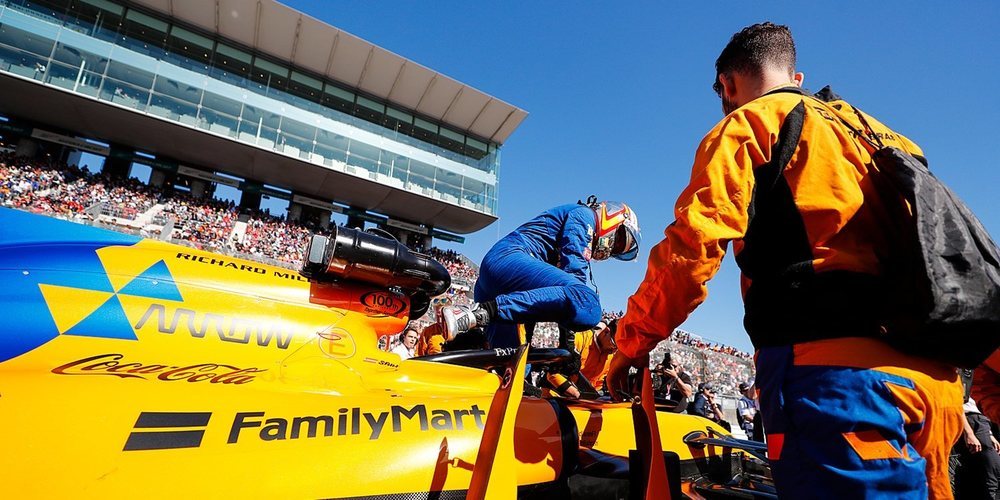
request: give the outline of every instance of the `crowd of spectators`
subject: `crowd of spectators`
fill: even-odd
[[[158,190],[146,186],[134,179],[113,179],[109,177],[90,173],[86,167],[80,168],[56,161],[21,158],[4,152],[0,157],[0,205],[66,217],[82,213],[88,208],[98,203],[104,203],[113,208],[112,214],[123,219],[133,219],[150,208],[160,196]]]
[[[304,248],[311,233],[310,228],[259,212],[250,214],[242,238],[233,238],[235,226],[239,218],[239,209],[233,202],[209,198],[198,198],[179,191],[167,192],[145,184],[134,178],[122,179],[91,173],[88,169],[45,159],[17,157],[3,152],[0,156],[0,205],[65,217],[86,217],[85,210],[100,203],[102,211],[117,220],[134,220],[158,203],[163,207],[155,221],[160,225],[172,218],[174,225],[171,237],[196,247],[212,251],[227,251],[262,260],[277,261],[295,267],[301,264]],[[146,227],[142,234],[152,235]]]
[[[427,254],[445,266],[452,278],[453,282],[462,283],[469,285],[475,282],[478,277],[478,269],[468,263],[467,259],[459,253],[453,250],[444,250],[433,247],[428,250]]]
[[[242,240],[234,242],[234,248],[239,252],[257,259],[263,258],[300,266],[304,258],[305,248],[313,231],[301,225],[289,223],[279,218],[263,214],[257,214],[249,219]]]
[[[175,226],[172,237],[186,241],[206,250],[219,250],[224,248],[231,234],[238,215],[238,210],[232,203],[218,200],[199,199],[189,195],[177,193],[170,197],[162,200],[163,209],[160,215],[164,218],[173,218]]]
[[[727,396],[739,396],[738,388],[739,384],[753,378],[754,374],[751,354],[721,343],[708,341],[696,335],[679,329],[674,331],[670,338],[661,342],[650,354],[651,366],[661,362],[667,352],[671,353],[673,361],[682,365],[697,383],[707,382],[712,383],[720,394]],[[535,326],[531,344],[536,347],[557,347],[559,338],[558,326],[554,323],[540,323]],[[624,313],[620,311],[616,312],[604,311],[605,322],[620,319]]]
[[[693,347],[698,350],[706,350],[728,355],[745,360],[749,360],[753,357],[750,353],[742,351],[734,347],[719,343],[707,341],[698,336],[677,328],[668,340],[680,345]]]

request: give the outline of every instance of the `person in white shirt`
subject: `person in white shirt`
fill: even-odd
[[[415,328],[407,327],[401,336],[401,342],[390,351],[400,356],[402,360],[406,360],[415,356],[415,349],[419,334]]]

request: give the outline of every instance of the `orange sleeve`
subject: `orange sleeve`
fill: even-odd
[[[421,334],[418,345],[418,355],[423,356],[441,353],[444,339],[437,324],[433,324],[424,328]]]
[[[690,182],[675,204],[675,221],[666,228],[664,239],[651,249],[645,278],[628,302],[626,314],[619,324],[617,343],[621,352],[630,357],[637,357],[648,353],[662,340],[669,336],[707,296],[706,284],[718,271],[729,241],[744,237],[749,221],[748,211],[754,187],[753,168],[768,162],[785,112],[778,114],[773,108],[789,101],[768,100],[764,103],[752,103],[731,114],[706,135],[697,149]]]
[[[991,355],[984,364],[976,369],[972,386],[972,396],[976,401],[979,408],[992,422],[1000,422],[1000,349]]]

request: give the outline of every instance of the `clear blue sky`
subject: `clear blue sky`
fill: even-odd
[[[662,231],[672,220],[672,205],[688,179],[694,148],[705,133],[722,117],[718,99],[711,90],[715,58],[735,30],[764,19],[791,26],[798,46],[798,69],[806,74],[806,87],[816,90],[827,84],[850,101],[922,145],[934,171],[974,208],[992,234],[1000,238],[1000,140],[996,124],[1000,115],[996,86],[1000,80],[1000,2],[715,2],[713,7],[695,6],[706,2],[562,2],[475,2],[471,1],[393,2],[285,0],[290,6],[529,111],[529,116],[502,149],[499,222],[471,236],[458,249],[478,261],[496,239],[543,210],[590,195],[627,201],[638,213],[643,228],[644,252],[637,263],[604,262],[593,266],[605,309],[622,309],[644,274],[647,248],[662,238]],[[742,310],[736,265],[729,256],[709,288],[709,298],[682,327],[690,331],[746,349],[751,347],[742,327]]]

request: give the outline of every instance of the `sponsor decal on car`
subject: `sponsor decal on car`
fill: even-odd
[[[242,344],[255,344],[262,347],[273,345],[280,349],[287,349],[295,335],[291,325],[280,321],[263,322],[255,319],[210,312],[205,312],[152,302],[133,328],[139,330],[148,323],[152,323],[160,333],[168,334],[183,331],[196,338],[204,338],[212,331],[221,341]]]
[[[462,430],[471,424],[483,430],[486,412],[474,404],[468,409],[428,409],[423,403],[408,408],[394,404],[388,411],[368,412],[359,407],[339,409],[336,414],[284,417],[269,416],[263,411],[237,413],[231,426],[227,444],[239,443],[241,437],[250,434],[263,441],[275,441],[351,435],[367,435],[369,440],[377,440],[386,432],[399,433],[404,431],[453,430]]]
[[[387,367],[393,369],[398,369],[399,365],[391,362],[387,360],[370,357],[365,357],[362,361],[369,363],[376,364],[380,366]]]
[[[187,448],[196,448],[200,446],[206,429],[212,414],[208,412],[141,412],[124,446],[123,451],[153,450]]]
[[[406,302],[399,296],[387,291],[375,291],[366,293],[360,297],[360,301],[364,308],[364,312],[370,316],[395,316],[403,312],[407,306]]]
[[[323,352],[329,356],[336,359],[346,359],[351,357],[356,353],[357,347],[353,338],[344,328],[332,327],[328,329],[317,333],[320,338],[320,345]]]
[[[79,359],[54,368],[50,372],[61,375],[82,375],[113,376],[121,378],[135,378],[147,380],[201,382],[207,382],[211,384],[240,385],[252,382],[258,374],[266,372],[267,369],[252,367],[245,368],[229,365],[213,363],[205,363],[186,365],[168,365],[125,361],[124,355],[117,353],[107,353]]]

